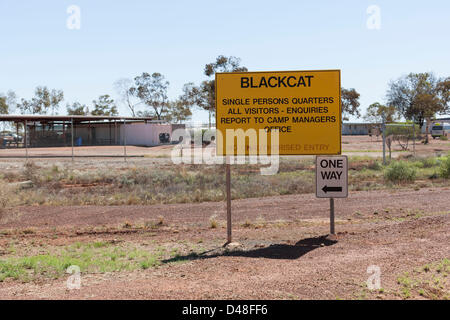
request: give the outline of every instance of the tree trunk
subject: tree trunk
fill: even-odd
[[[208,128],[211,129],[211,110],[208,110],[209,116],[209,124]]]
[[[130,109],[132,116],[132,117],[136,117],[135,110],[134,111],[134,106],[132,105],[131,104],[129,101],[127,101],[129,109]]]
[[[425,137],[425,144],[428,144],[429,142],[429,136],[428,138],[429,132],[429,125],[431,121],[430,122],[430,118],[427,118],[426,121],[426,126],[425,130],[426,128]]]
[[[127,91],[126,96],[126,101],[130,110],[132,114],[132,117],[136,117],[135,110],[134,104],[133,106],[130,100],[130,97]]]

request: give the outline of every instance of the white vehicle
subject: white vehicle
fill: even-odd
[[[448,137],[450,134],[450,123],[442,123],[444,124],[435,123],[432,128],[431,130],[431,134],[434,140],[437,137],[444,136]]]

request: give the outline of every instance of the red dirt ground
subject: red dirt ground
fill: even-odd
[[[414,273],[415,268],[450,257],[450,191],[447,187],[417,190],[354,192],[347,199],[336,200],[336,211],[338,238],[336,243],[323,238],[328,232],[328,200],[317,199],[312,195],[295,195],[233,201],[233,236],[240,246],[227,252],[221,246],[226,236],[224,203],[213,203],[110,207],[20,207],[4,213],[0,219],[0,230],[11,231],[0,236],[0,246],[5,246],[12,239],[26,245],[36,242],[59,245],[80,241],[109,240],[142,243],[150,239],[159,243],[202,242],[210,251],[183,263],[164,263],[160,266],[141,271],[82,275],[82,286],[80,290],[67,290],[64,279],[24,283],[10,280],[0,283],[0,298],[7,299],[242,299],[365,299],[404,298],[396,278],[404,272]],[[374,292],[366,290],[367,267],[375,264],[381,268],[381,284],[384,290]],[[146,221],[156,221],[163,217],[164,227],[147,232],[139,226]],[[448,297],[450,290],[448,279],[444,278],[441,287],[436,294],[437,298]],[[217,215],[219,227],[212,230],[209,220],[212,215]],[[120,226],[126,221],[132,226],[126,229]],[[423,298],[413,292],[411,298]],[[34,231],[25,233],[19,231],[26,229]]]

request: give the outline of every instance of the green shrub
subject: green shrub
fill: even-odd
[[[415,168],[406,162],[400,161],[393,161],[386,169],[384,175],[385,179],[389,181],[394,183],[409,182],[413,182],[416,177],[416,168]]]
[[[420,136],[420,126],[416,124],[414,126],[414,131],[413,129],[413,125],[410,123],[398,123],[391,125],[387,125],[386,130],[386,136],[390,136],[391,135],[411,139],[415,136],[416,138]],[[414,132],[415,129],[415,134]]]
[[[449,138],[445,135],[441,135],[440,138],[440,140],[447,141],[448,139]]]
[[[423,169],[424,167],[424,163],[421,161],[415,161],[411,163],[411,165],[419,169]]]
[[[378,171],[383,169],[383,166],[381,162],[377,160],[374,161],[370,163],[369,164],[367,168],[369,169]]]
[[[450,156],[446,156],[448,157],[443,158],[441,162],[439,173],[441,177],[446,179],[450,177]]]
[[[428,158],[424,158],[420,159],[420,161],[423,165],[423,168],[431,168],[437,165],[437,161],[435,157],[426,157]]]

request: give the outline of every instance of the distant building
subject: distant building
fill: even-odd
[[[125,128],[123,123],[119,126],[122,128],[122,132],[120,144],[124,143],[123,139],[123,135],[126,134],[126,144],[130,145],[141,146],[154,146],[158,145],[172,142],[172,132],[178,128],[184,128],[184,125],[176,124],[172,124],[165,122],[150,122],[142,123],[144,122],[134,123],[132,122],[125,125]]]
[[[450,118],[437,118],[439,119],[435,119],[430,122],[428,132],[431,133],[431,127],[436,123],[450,123]],[[423,134],[426,133],[426,129],[427,123],[425,120],[424,123],[421,129],[421,133]]]
[[[369,135],[369,133],[374,124],[366,123],[343,123],[342,126],[342,135]]]
[[[19,134],[19,126],[23,132],[23,140],[19,142],[15,143],[16,147],[22,146],[33,147],[48,147],[77,146],[126,145],[147,146],[154,146],[172,142],[172,132],[176,129],[181,127],[184,128],[184,125],[176,125],[161,121],[155,121],[151,118],[129,117],[101,116],[58,116],[36,115],[0,115],[0,122],[6,122],[15,123],[17,134]]]

